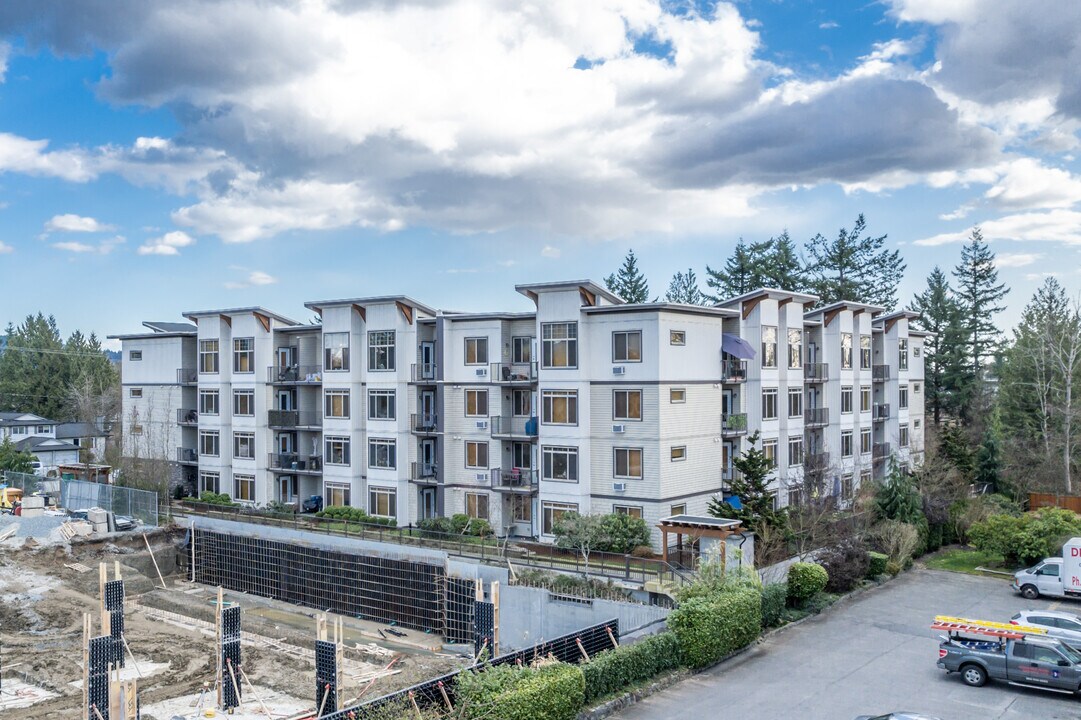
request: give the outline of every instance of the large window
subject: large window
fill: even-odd
[[[326,389],[324,392],[324,416],[328,418],[350,418],[350,389]]]
[[[908,370],[908,339],[899,339],[898,343],[899,363],[899,368],[902,370]]]
[[[841,476],[841,497],[845,500],[849,500],[852,498],[854,489],[853,486],[853,476],[851,473],[847,473]]]
[[[642,466],[643,450],[640,448],[614,448],[614,466],[613,475],[617,478],[640,479],[643,477],[643,470]]]
[[[853,365],[853,337],[852,333],[841,333],[841,369],[852,369]]]
[[[484,337],[476,337],[472,338],[465,338],[465,365],[486,365],[488,362],[488,338]]]
[[[233,412],[234,416],[254,416],[255,412],[255,395],[254,390],[234,390],[233,395]]]
[[[486,520],[489,518],[489,499],[487,494],[481,493],[466,493],[465,498],[465,508],[466,514],[471,518]]]
[[[199,455],[218,457],[220,453],[219,440],[219,431],[200,431],[199,436]]]
[[[872,450],[872,432],[870,428],[860,429],[860,454],[870,454]]]
[[[804,439],[802,435],[793,435],[788,437],[788,466],[794,466],[802,464],[804,457]]]
[[[395,371],[395,331],[390,331],[370,331],[368,335],[369,371]]]
[[[641,331],[621,331],[612,333],[612,362],[640,362],[642,358],[642,338]]]
[[[860,386],[860,412],[870,412],[872,404],[872,391],[870,386]]]
[[[512,352],[511,357],[512,363],[519,364],[532,363],[532,346],[533,338],[526,336],[512,337]]]
[[[349,485],[327,483],[324,491],[326,507],[347,507],[351,505],[351,489]]]
[[[233,432],[233,457],[239,459],[255,459],[255,438],[254,433],[246,432]]]
[[[801,367],[802,348],[802,330],[798,329],[788,329],[788,367],[793,369]]]
[[[643,506],[612,505],[612,510],[613,514],[626,515],[633,518],[640,519],[643,517]]]
[[[200,493],[206,492],[219,493],[220,475],[218,472],[200,472],[199,479],[199,489]]]
[[[543,391],[542,422],[545,424],[576,425],[578,420],[577,415],[577,391]]]
[[[512,412],[514,416],[521,417],[530,417],[532,414],[531,390],[521,390],[517,389],[512,392]]]
[[[567,512],[578,512],[578,505],[569,503],[546,502],[542,504],[542,534],[551,535],[554,533],[554,527]]]
[[[198,411],[200,415],[219,415],[219,390],[199,390]]]
[[[909,429],[908,425],[902,425],[899,429],[899,447],[905,448],[909,446]]]
[[[613,393],[613,420],[633,420],[638,421],[642,420],[642,390],[615,390]]]
[[[578,471],[578,447],[563,447],[543,446],[542,451],[542,475],[544,480],[577,482],[579,478]]]
[[[853,441],[853,430],[841,431],[841,457],[850,457],[854,454]]]
[[[246,502],[255,502],[255,476],[246,474],[234,474],[234,500]]]
[[[762,446],[762,450],[763,454],[770,464],[770,467],[776,468],[778,463],[777,460],[778,440],[777,438],[763,439]]]
[[[237,338],[233,340],[233,372],[245,374],[254,372],[255,368],[255,357],[254,338]]]
[[[347,466],[351,464],[350,449],[350,438],[346,437],[325,437],[325,453],[324,460],[325,464],[334,465],[342,465]]]
[[[368,464],[370,468],[391,469],[396,469],[396,440],[392,438],[370,438],[368,445]]]
[[[787,397],[788,399],[788,417],[797,418],[803,416],[803,393],[801,388],[789,388]]]
[[[577,368],[577,323],[548,323],[542,324],[542,367],[547,368]]]
[[[840,410],[842,414],[853,412],[853,386],[842,386],[840,400],[841,406]]]
[[[470,417],[488,417],[488,390],[465,390],[465,416]]]
[[[396,517],[396,490],[384,488],[370,488],[369,493],[369,514],[382,517]]]
[[[868,335],[860,335],[860,365],[861,369],[871,369],[872,363],[872,338]]]
[[[347,331],[338,333],[325,333],[323,337],[324,341],[324,371],[348,371],[350,367],[349,342],[351,336]]]
[[[762,416],[763,420],[772,420],[778,417],[778,388],[763,388],[762,393]]]
[[[394,390],[368,390],[368,415],[369,419],[380,420],[392,420],[396,419],[396,394]]]
[[[531,523],[533,516],[533,500],[529,495],[519,494],[513,494],[511,497],[511,515],[513,522],[520,523]]]
[[[904,409],[908,408],[909,404],[908,395],[908,385],[903,384],[899,386],[899,400],[898,404],[899,408]]]
[[[199,372],[205,374],[213,374],[219,372],[219,341],[215,339],[213,340],[199,340]]]
[[[774,326],[762,326],[761,330],[762,336],[762,368],[777,368],[777,328]]]
[[[489,465],[489,447],[487,442],[469,441],[465,443],[465,464],[467,468],[474,469],[488,469]]]

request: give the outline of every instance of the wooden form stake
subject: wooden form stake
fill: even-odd
[[[453,706],[450,700],[442,681],[439,681],[437,685],[439,689],[441,695],[448,709],[448,712],[453,712]]]
[[[215,645],[216,665],[217,708],[222,708],[223,704],[223,681],[224,677],[222,663],[222,619],[223,597],[223,589],[219,585],[217,593],[217,602],[215,612],[215,633],[216,641]]]
[[[83,691],[82,713],[85,713],[89,704],[89,645],[91,633],[92,617],[90,613],[84,613],[83,618],[83,683],[82,687]]]
[[[105,608],[105,585],[107,581],[108,572],[106,563],[103,562],[99,564],[99,609],[101,628],[101,635],[109,635],[111,630],[108,611]]]
[[[418,720],[422,720],[422,715],[419,707],[416,701],[414,691],[409,691],[408,696]]]
[[[191,582],[194,583],[196,576],[196,553],[195,530],[195,522],[193,518],[191,522],[191,526],[190,530],[191,534]]]
[[[491,584],[491,599],[493,606],[493,624],[492,647],[492,658],[499,657],[499,636],[500,614],[500,605],[499,582],[494,580]]]
[[[122,637],[121,639],[126,650],[140,678],[144,677],[128,644],[126,640],[126,637]]]
[[[142,536],[149,552],[158,577],[163,589],[168,589],[165,583],[159,567],[156,561],[156,558],[145,533]]]
[[[237,701],[237,706],[239,709],[242,705],[241,695],[231,659],[228,659],[228,669],[231,680],[231,683],[235,693]]]
[[[576,637],[575,640],[577,646],[585,661],[589,663],[590,658],[582,643],[580,639]]]
[[[321,702],[316,715],[316,719],[322,717],[324,708],[331,689],[328,683],[325,688]]]
[[[614,635],[610,627],[606,626],[605,628],[610,640],[612,643],[614,648],[618,648],[619,644]]]
[[[260,704],[263,712],[269,720],[272,720],[273,716],[257,692],[254,685],[248,678],[242,668],[237,668],[242,678],[249,688],[252,694]]]

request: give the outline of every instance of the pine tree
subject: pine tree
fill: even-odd
[[[917,328],[933,334],[924,341],[926,403],[936,425],[940,425],[943,412],[956,413],[962,406],[960,399],[966,396],[964,384],[966,373],[964,334],[960,325],[960,308],[954,297],[945,274],[937,265],[928,277],[927,288],[923,293],[916,295],[909,309],[921,316],[913,322]]]
[[[819,296],[822,304],[845,300],[878,305],[891,310],[897,305],[897,289],[906,268],[899,251],[885,250],[886,235],[875,237],[863,237],[867,222],[861,213],[857,218],[851,231],[841,228],[836,238],[831,241],[819,234],[805,244],[808,266],[808,290]]]
[[[956,282],[956,295],[960,307],[962,326],[966,334],[967,352],[972,376],[978,385],[983,375],[984,364],[993,356],[999,345],[1000,330],[995,326],[994,317],[1005,309],[1001,302],[1010,290],[1004,283],[999,283],[994,254],[983,239],[981,231],[978,227],[972,230],[970,242],[962,248],[961,262],[953,272]]]
[[[993,493],[998,487],[1000,472],[1000,456],[997,435],[993,427],[988,427],[984,434],[983,441],[977,453],[977,457],[974,480],[978,487],[986,486]]]
[[[961,474],[966,483],[970,481],[975,471],[975,459],[964,430],[958,423],[943,425],[939,439],[939,451]]]
[[[760,435],[757,431],[748,438],[749,448],[740,455],[732,459],[732,463],[737,472],[729,483],[730,493],[739,498],[741,507],[738,509],[718,498],[711,499],[708,505],[707,512],[714,517],[738,519],[750,530],[756,532],[764,525],[776,528],[783,528],[786,523],[784,510],[775,510],[773,497],[769,488],[771,483],[770,476],[774,471],[774,464],[758,446]]]
[[[896,520],[907,523],[916,524],[924,520],[922,508],[922,500],[911,475],[901,470],[895,459],[891,457],[889,467],[889,472],[884,482],[878,489],[875,498],[878,514],[885,519]]]
[[[623,264],[617,272],[608,276],[605,280],[605,284],[610,291],[620,296],[628,303],[643,303],[648,302],[649,294],[648,283],[638,267],[637,260],[632,248],[626,255]]]
[[[8,471],[28,474],[33,472],[33,463],[36,457],[28,451],[18,451],[9,437],[5,437],[0,443],[0,471]]]
[[[696,274],[689,267],[686,273],[676,272],[673,277],[665,297],[669,302],[699,305],[705,304],[707,300],[699,288]]]
[[[706,297],[716,302],[754,290],[761,286],[759,282],[760,274],[759,268],[760,258],[756,253],[760,252],[760,243],[749,246],[740,238],[732,254],[726,261],[725,266],[721,269],[715,270],[706,265],[706,282],[708,287],[714,292]]]
[[[803,290],[805,286],[805,272],[794,241],[790,237],[786,229],[781,235],[768,241],[769,248],[761,264],[761,273],[764,286],[772,288],[797,292]]]

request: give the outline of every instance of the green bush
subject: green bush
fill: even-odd
[[[604,516],[601,525],[602,529],[603,541],[597,549],[601,551],[626,554],[631,553],[640,546],[649,546],[651,540],[649,527],[644,519],[621,513],[612,513]]]
[[[584,703],[585,681],[582,670],[576,666],[560,663],[554,663],[535,668],[515,665],[500,665],[480,671],[461,673],[456,682],[458,704],[464,720],[476,720],[496,718],[503,720],[574,720]]]
[[[417,527],[421,530],[423,535],[432,537],[451,533],[452,530],[450,518],[442,517],[428,518],[417,520]]]
[[[878,577],[887,572],[887,568],[888,556],[882,553],[872,551],[869,554],[870,562],[867,574],[868,578],[873,579]]]
[[[848,539],[835,546],[824,549],[816,558],[828,575],[828,581],[825,587],[827,591],[835,593],[843,593],[851,591],[856,585],[866,577],[870,561],[868,550],[862,542],[854,539]]]
[[[894,576],[898,575],[903,569],[903,564],[899,561],[891,559],[887,561],[886,566],[886,571],[889,575]]]
[[[590,702],[679,667],[681,660],[679,640],[673,631],[650,636],[634,644],[626,645],[594,655],[589,662],[580,666],[584,675],[586,691],[585,700]]]
[[[783,583],[773,583],[762,586],[761,595],[762,619],[762,628],[768,628],[775,627],[781,624],[787,600],[787,586]]]
[[[992,515],[982,521],[974,523],[968,530],[969,541],[979,550],[1000,554],[1008,564],[1033,564],[1046,557],[1058,554],[1064,542],[1075,535],[1081,535],[1081,516],[1069,510],[1058,508],[1043,508],[1017,517],[1005,514]]]
[[[482,519],[472,518],[468,515],[463,513],[456,513],[447,520],[447,525],[441,525],[441,527],[450,527],[446,532],[458,535],[465,535],[479,537],[485,537],[493,533],[489,522]]]
[[[392,518],[375,516],[369,515],[366,511],[361,508],[349,506],[330,506],[315,514],[319,517],[342,521],[380,525],[392,527],[396,526],[396,520]]]
[[[209,491],[203,491],[197,499],[197,502],[214,505],[231,506],[235,504],[227,493],[216,493]]]
[[[787,582],[787,599],[789,604],[795,607],[800,607],[818,593],[824,590],[829,580],[827,571],[819,564],[804,562],[798,562],[789,567]]]
[[[746,587],[699,597],[694,597],[682,603],[668,615],[667,622],[678,638],[684,663],[691,667],[700,668],[713,664],[732,652],[752,643],[761,632],[762,612],[760,591],[754,588]]]

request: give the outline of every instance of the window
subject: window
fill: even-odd
[[[524,336],[522,337],[512,337],[512,353],[511,357],[512,363],[519,364],[532,363],[532,347],[533,337]]]
[[[614,448],[614,464],[613,477],[620,478],[639,479],[643,478],[642,461],[643,451],[639,448]]]
[[[142,350],[130,350],[129,353],[129,361],[142,361]]]
[[[788,417],[802,417],[803,413],[802,407],[803,405],[803,393],[801,388],[789,388],[788,393]]]
[[[853,450],[853,431],[850,430],[841,432],[841,457],[852,457],[854,453]]]
[[[905,384],[901,384],[899,387],[899,403],[898,401],[899,408],[904,409],[908,408],[908,386]]]
[[[686,388],[670,388],[670,403],[676,404],[678,403],[686,403]]]
[[[872,432],[870,428],[860,429],[860,454],[869,454],[872,450]]]
[[[533,505],[531,496],[520,494],[513,494],[511,497],[511,515],[513,522],[520,523],[531,523],[533,515],[532,513]]]
[[[776,419],[778,415],[778,388],[764,388],[762,391],[762,412],[763,420],[769,420]]]
[[[467,468],[480,469],[487,469],[489,465],[488,460],[488,451],[489,447],[487,442],[478,442],[470,441],[465,443],[465,465]]]
[[[218,431],[201,431],[199,434],[199,454],[206,456],[219,456],[219,435]]]
[[[351,505],[351,489],[349,485],[327,483],[324,491],[326,507],[347,507]]]
[[[12,434],[18,435],[27,434],[27,426],[14,426],[12,430]]]
[[[913,422],[913,426],[915,429],[919,429],[921,425],[921,423],[920,419],[915,419]]]
[[[41,435],[45,434],[49,434],[50,430],[49,426],[45,425],[37,425],[36,428],[36,434]]]
[[[778,440],[774,438],[763,440],[762,446],[763,454],[769,462],[771,467],[776,468],[777,466],[777,458]]]
[[[255,412],[255,397],[254,390],[234,390],[233,395],[233,412],[234,416],[254,416]]]
[[[219,390],[199,390],[199,403],[198,412],[202,415],[219,415]]]
[[[544,446],[542,450],[542,475],[544,480],[552,480],[578,482],[578,449],[574,447],[560,447]]]
[[[143,388],[136,388],[134,387],[129,389],[129,398],[143,398]]]
[[[899,367],[902,370],[908,370],[908,339],[898,339]]]
[[[369,468],[392,469],[396,469],[396,440],[392,438],[370,438],[368,445],[369,454],[368,461]]]
[[[851,369],[853,366],[853,349],[852,345],[853,339],[852,333],[841,333],[841,365],[842,369]]]
[[[395,331],[369,331],[368,336],[369,360],[369,371],[395,371]]]
[[[613,420],[629,420],[642,421],[642,390],[615,390],[613,393]]]
[[[396,394],[394,390],[369,390],[368,395],[368,415],[369,419],[384,420],[392,420],[396,419]]]
[[[872,408],[872,392],[870,386],[860,386],[860,412],[870,412]]]
[[[871,470],[862,470],[859,477],[860,487],[865,487],[869,486],[872,480]]]
[[[338,333],[325,333],[323,337],[324,341],[324,371],[348,371],[350,367],[349,345],[350,335],[347,331]]]
[[[199,372],[205,374],[215,374],[219,372],[219,340],[203,340],[199,341]]]
[[[471,518],[486,520],[489,518],[489,498],[487,494],[477,493],[466,493],[465,498],[465,508],[466,514]]]
[[[255,479],[254,475],[240,475],[234,475],[234,501],[254,502],[255,498]]]
[[[514,416],[521,417],[530,417],[532,414],[532,409],[531,392],[528,390],[514,390],[512,394],[512,411]]]
[[[921,350],[921,346],[913,346],[912,351],[913,357],[920,357]]]
[[[542,533],[548,535],[553,534],[555,526],[566,513],[578,511],[578,504],[546,502],[542,506]]]
[[[634,518],[642,519],[643,515],[643,508],[639,506],[612,505],[612,510],[613,514],[625,515]]]
[[[899,446],[904,448],[909,446],[909,429],[907,425],[902,425],[899,429]]]
[[[842,499],[847,500],[851,499],[853,495],[853,476],[851,473],[847,473],[841,476],[841,495]]]
[[[684,503],[680,504],[670,506],[670,515],[673,516],[683,515],[687,513],[687,505]]]
[[[246,374],[254,372],[255,361],[254,338],[237,338],[233,340],[233,372]]]
[[[130,431],[132,435],[143,435],[143,426],[140,424],[133,424]],[[16,432],[13,434],[21,434],[23,433]],[[18,432],[19,427],[14,429]]]
[[[542,324],[542,367],[547,368],[577,368],[577,323],[548,323]]]
[[[802,464],[804,455],[804,439],[802,435],[793,435],[788,437],[788,462],[789,466],[793,466]]]
[[[488,417],[488,390],[465,390],[465,417]]]
[[[325,450],[324,463],[331,465],[343,465],[347,466],[351,464],[350,451],[350,438],[346,437],[325,437]]]
[[[641,331],[612,332],[613,353],[612,358],[613,362],[640,362],[642,358],[642,342]]]
[[[577,391],[544,391],[542,406],[542,423],[550,424],[577,425]]]
[[[670,330],[670,344],[674,346],[684,346],[686,343],[686,333],[682,330]]]
[[[473,338],[465,338],[465,365],[486,365],[488,362],[488,338],[484,337],[477,337]]]
[[[841,403],[841,407],[840,410],[842,414],[853,412],[853,386],[842,386],[840,399]]]
[[[762,339],[761,343],[762,349],[762,368],[777,368],[777,328],[772,326],[763,326],[761,330],[762,334]]]
[[[870,369],[872,365],[872,339],[870,335],[860,335],[860,365],[861,369]]]
[[[676,446],[671,448],[671,461],[673,462],[682,461],[686,459],[687,451],[686,446]]]
[[[387,517],[396,517],[396,490],[392,489],[378,488],[371,488],[369,491],[369,513],[376,516]]]
[[[920,388],[921,384],[919,383],[914,383],[912,387],[912,390],[914,394],[919,394],[920,392]]]
[[[800,503],[802,489],[801,485],[797,483],[791,483],[788,488],[788,492],[787,505],[790,507],[797,507]]]
[[[254,433],[242,432],[233,432],[233,457],[240,459],[254,459],[255,455],[255,438]]]
[[[346,389],[328,389],[324,391],[324,416],[328,418],[350,418],[350,390]]]
[[[201,472],[199,476],[199,493],[208,492],[218,493],[220,474],[216,472]]]
[[[798,329],[788,329],[788,368],[797,368],[801,367],[802,348],[802,330]]]

